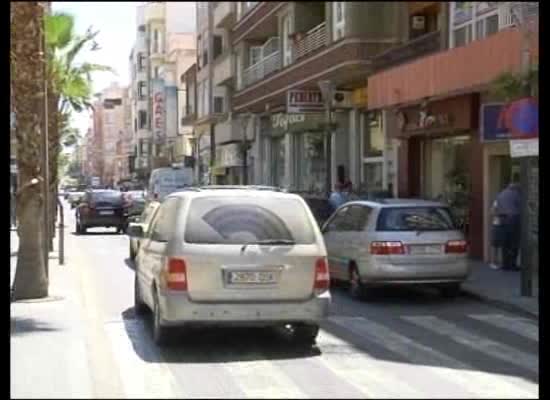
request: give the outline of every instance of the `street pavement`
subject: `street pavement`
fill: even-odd
[[[309,350],[297,348],[275,333],[259,329],[201,329],[180,332],[177,344],[164,349],[157,348],[152,341],[150,317],[136,318],[133,309],[133,269],[128,257],[128,238],[106,229],[92,229],[88,235],[74,235],[74,214],[67,206],[66,270],[70,272],[76,289],[83,327],[79,332],[85,336],[85,357],[88,368],[81,371],[89,376],[82,380],[93,397],[189,398],[441,398],[538,398],[538,320],[514,314],[465,296],[448,300],[429,290],[382,290],[374,302],[357,302],[350,299],[343,288],[334,288],[331,315],[323,326],[315,347]],[[40,397],[40,387],[32,389],[19,374],[12,375],[12,397]],[[23,365],[32,369],[32,359],[20,360],[12,358],[12,370],[23,371]],[[26,334],[45,335],[40,331]]]

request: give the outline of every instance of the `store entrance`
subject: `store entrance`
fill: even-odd
[[[491,205],[500,191],[502,191],[508,184],[511,180],[514,173],[520,173],[519,159],[512,159],[509,155],[492,155],[489,159],[489,172],[490,176],[489,183],[489,200]]]

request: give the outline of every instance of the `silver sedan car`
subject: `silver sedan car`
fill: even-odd
[[[151,222],[149,231],[145,234],[139,225],[129,226],[128,235],[143,238],[136,258],[135,291],[135,311],[139,314],[147,307],[153,310],[154,322],[154,339],[159,345],[166,341],[171,327],[191,325],[267,326],[286,328],[299,343],[311,345],[315,341],[321,320],[327,316],[330,302],[328,262],[321,233],[308,206],[300,196],[271,189],[250,187],[208,187],[189,189],[169,195],[162,203]]]
[[[463,234],[457,227],[448,207],[443,203],[412,199],[390,199],[378,201],[353,201],[340,206],[327,221],[322,228],[329,259],[331,277],[336,280],[348,282],[351,296],[355,298],[365,298],[371,287],[387,285],[430,285],[439,288],[444,295],[454,296],[459,293],[461,283],[466,280],[469,273],[469,266],[467,258],[467,244]]]

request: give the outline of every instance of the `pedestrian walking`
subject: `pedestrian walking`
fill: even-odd
[[[517,263],[521,231],[520,227],[521,195],[519,183],[519,176],[517,173],[513,175],[512,180],[508,186],[497,195],[495,202],[495,213],[501,217],[502,241],[502,253],[503,258],[502,269],[507,270],[515,270],[519,269]]]

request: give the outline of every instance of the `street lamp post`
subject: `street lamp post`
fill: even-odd
[[[318,85],[321,91],[325,103],[326,121],[326,144],[325,148],[326,166],[326,188],[327,196],[329,196],[332,189],[332,106],[332,99],[334,91],[334,84],[329,80],[318,81]]]

